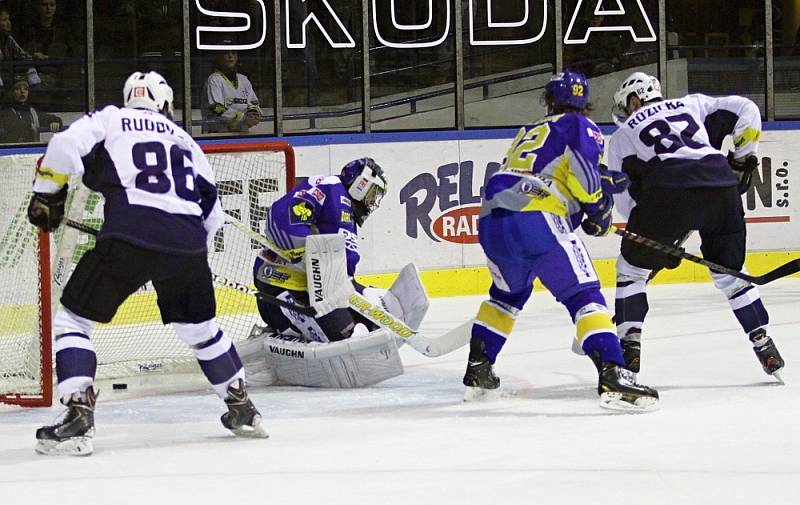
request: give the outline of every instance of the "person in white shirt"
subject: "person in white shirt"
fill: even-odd
[[[238,53],[233,50],[224,50],[217,55],[215,71],[207,79],[201,97],[202,102],[201,107],[204,120],[203,133],[246,132],[261,121],[261,112],[258,98],[249,79],[244,74],[237,72],[238,62]],[[223,41],[224,44],[231,41]]]

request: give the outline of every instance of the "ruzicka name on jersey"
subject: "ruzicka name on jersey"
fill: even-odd
[[[666,101],[643,107],[626,121],[627,126],[632,129],[636,127],[641,122],[648,118],[653,116],[665,109],[670,110],[676,110],[686,106],[679,100],[673,100],[671,101]]]

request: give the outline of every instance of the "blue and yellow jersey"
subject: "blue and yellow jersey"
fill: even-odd
[[[324,176],[309,177],[306,182],[301,183],[275,202],[268,211],[264,233],[271,246],[267,249],[289,264],[301,265],[304,258],[306,236],[313,234],[342,234],[345,238],[347,269],[349,275],[353,276],[359,259],[357,230],[350,197],[338,176]]]
[[[583,115],[569,113],[547,116],[540,120],[522,127],[509,148],[500,170],[490,178],[486,186],[481,216],[487,215],[494,209],[504,209],[521,212],[538,211],[551,213],[566,217],[581,213],[584,204],[592,204],[598,202],[602,196],[598,164],[603,151],[604,142],[602,134],[595,123]]]

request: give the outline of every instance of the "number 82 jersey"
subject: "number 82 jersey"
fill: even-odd
[[[647,186],[673,188],[706,187],[728,187],[737,185],[737,181],[721,149],[722,142],[727,135],[733,135],[736,158],[756,152],[761,128],[760,114],[756,105],[748,99],[736,96],[715,98],[699,94],[693,94],[682,98],[649,102],[629,116],[609,140],[608,168],[625,171],[633,182],[632,193]]]

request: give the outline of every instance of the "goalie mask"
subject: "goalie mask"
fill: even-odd
[[[147,73],[136,72],[129,76],[125,83],[123,92],[124,96],[124,106],[130,108],[139,108],[161,113],[172,119],[173,115],[173,91],[164,78],[156,72],[151,71]]]
[[[614,95],[615,106],[612,115],[614,121],[617,125],[621,125],[627,118],[630,114],[628,107],[628,100],[631,95],[635,95],[644,103],[656,99],[662,98],[660,82],[657,78],[642,72],[635,72],[624,80]]]
[[[378,208],[387,188],[387,180],[382,168],[371,158],[364,158],[349,162],[341,171],[340,177],[353,202],[353,209],[355,220],[358,226],[362,226],[367,217]]]

